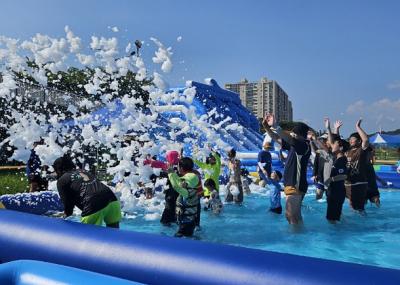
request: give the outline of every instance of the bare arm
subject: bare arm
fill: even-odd
[[[334,132],[332,133],[339,135],[340,135],[340,129],[343,124],[344,123],[340,120],[337,120],[334,125]]]
[[[325,118],[324,120],[325,124],[325,127],[328,133],[328,142],[331,146],[333,143],[333,138],[331,129],[330,125],[330,121],[329,118]]]
[[[323,144],[318,140],[314,131],[310,130],[308,136],[306,137],[310,140],[310,144],[313,151],[314,148],[314,152],[321,149],[322,150],[326,150],[324,151],[328,152],[328,150],[327,146]]]
[[[357,133],[360,135],[362,142],[362,149],[366,150],[369,146],[369,141],[368,136],[365,132],[361,127],[361,123],[362,121],[361,119],[357,121],[356,126]]]
[[[282,145],[282,138],[281,138],[279,133],[278,132],[274,132],[271,128],[275,126],[276,122],[275,121],[274,115],[270,114],[267,114],[264,118],[262,123],[268,135],[275,141],[281,145]]]

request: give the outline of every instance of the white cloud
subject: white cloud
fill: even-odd
[[[372,129],[376,129],[376,126],[380,126],[385,130],[390,130],[399,128],[400,124],[400,98],[398,99],[383,98],[372,102],[367,102],[363,100],[359,100],[349,105],[346,110],[346,114],[353,120],[362,117],[366,124]]]
[[[400,80],[396,80],[392,82],[387,85],[387,88],[390,90],[400,90]]]
[[[363,112],[363,111],[365,108],[365,104],[363,100],[359,100],[349,105],[346,110],[347,113],[350,114],[358,113]]]

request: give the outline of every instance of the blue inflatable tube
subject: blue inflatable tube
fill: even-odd
[[[57,192],[49,191],[41,191],[43,192],[27,193],[20,193],[12,195],[4,195],[0,196],[0,201],[6,209],[24,212],[40,215],[42,215],[54,212],[58,212],[63,211],[63,205],[61,201]]]
[[[91,226],[58,219],[5,210],[0,210],[0,262],[5,262],[23,259],[32,259],[65,265],[148,284],[249,284],[253,285],[262,284],[364,284],[400,284],[400,271],[391,269],[284,254],[177,238]]]
[[[45,262],[26,260],[19,261],[16,261],[0,264],[0,285],[35,285],[39,284],[66,285],[86,285],[90,284],[103,285],[128,285],[143,284],[109,276],[60,265],[52,264]]]

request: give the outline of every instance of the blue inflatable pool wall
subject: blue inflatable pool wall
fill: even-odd
[[[91,284],[102,285],[126,285],[143,284],[135,282],[100,274],[79,269],[45,262],[28,260],[21,260],[0,264],[0,285],[65,285],[69,284],[78,285],[87,285]]]
[[[7,210],[0,210],[0,263],[26,259],[48,262],[68,266],[147,284],[225,284],[248,285],[283,284],[358,284],[400,284],[400,271],[391,269],[284,254],[191,240],[174,238],[150,234],[131,232],[88,225],[57,219]],[[51,270],[43,270],[43,274],[51,274]]]

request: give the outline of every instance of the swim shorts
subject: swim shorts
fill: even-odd
[[[119,223],[121,219],[121,211],[120,202],[118,201],[112,201],[104,208],[99,211],[94,213],[87,216],[82,217],[81,220],[82,223],[87,224],[102,225],[103,221],[104,221],[106,225],[115,224],[115,223]]]

